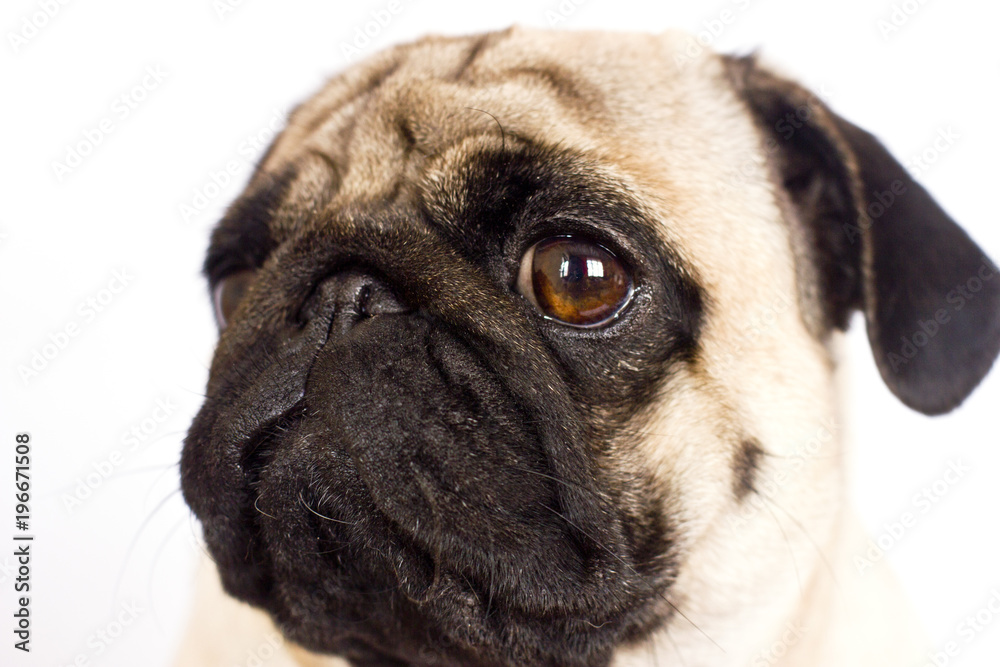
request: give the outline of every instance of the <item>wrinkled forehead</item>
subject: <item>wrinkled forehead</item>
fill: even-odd
[[[671,57],[678,45],[668,36],[533,31],[520,28],[477,36],[456,38],[431,37],[386,51],[334,78],[322,91],[298,109],[263,166],[270,171],[308,150],[325,150],[340,163],[357,164],[362,156],[356,150],[389,149],[385,158],[398,157],[408,144],[425,154],[435,154],[472,132],[495,131],[493,116],[508,129],[524,136],[586,149],[612,128],[624,135],[649,123],[679,123],[697,88],[709,89],[719,84],[704,77],[706,61],[717,67],[714,58],[676,60]]]
[[[433,37],[385,51],[339,75],[293,113],[288,126],[265,157],[247,195],[282,178],[282,193],[298,212],[393,200],[420,180],[443,180],[467,168],[468,146],[486,141],[502,144],[508,135],[568,151],[608,173],[652,210],[662,237],[697,270],[713,280],[725,271],[755,271],[772,261],[787,260],[787,238],[774,222],[780,220],[758,131],[728,82],[719,58],[706,52],[691,57],[688,36],[676,32],[658,35],[543,31],[515,28],[502,32],[463,38]],[[274,216],[269,224],[280,237],[282,225],[295,225],[301,216]],[[765,219],[762,226],[747,218]]]

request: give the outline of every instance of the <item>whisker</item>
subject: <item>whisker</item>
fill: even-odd
[[[779,521],[771,508],[764,504],[765,508],[775,521],[778,528],[782,535],[787,547],[792,560],[794,570],[800,593],[800,597],[804,595],[804,590],[802,584],[801,576],[793,548],[790,540],[780,521]]]
[[[350,522],[329,517],[322,514],[312,508],[307,504],[302,495],[301,490],[298,495],[299,500],[303,507],[313,514],[325,520],[336,523],[354,526],[357,522]]]
[[[181,492],[179,488],[164,496],[151,511],[149,515],[143,520],[129,544],[126,550],[122,565],[114,587],[112,601],[117,600],[128,563],[136,546],[144,531],[150,524],[152,520],[173,497]]]
[[[195,531],[194,523],[197,519],[193,513],[190,513],[188,517],[188,525],[191,532],[192,542],[207,558],[217,565],[217,562],[198,535]]]
[[[505,132],[503,126],[495,115],[487,111],[480,109],[472,107],[465,107],[467,109],[480,112],[485,114],[491,117],[495,121],[499,128],[501,133],[502,145],[502,149],[506,149],[505,140]]]
[[[123,470],[110,477],[107,481],[112,481],[118,478],[139,474],[143,474],[153,472],[157,472],[162,473],[167,470],[177,467],[180,463],[174,462],[174,463],[151,465]]]
[[[149,499],[161,478],[176,466],[179,470],[179,461],[162,469],[156,477],[150,482],[149,487],[145,495],[143,502],[144,505],[149,502]],[[177,491],[182,490],[178,486]]]
[[[827,460],[839,458],[840,454],[832,454],[823,456],[819,456],[814,454],[802,455],[798,455],[794,454],[790,455],[786,455],[776,454],[762,449],[762,453],[767,457],[770,458],[786,460]]]
[[[805,528],[803,524],[790,513],[774,501],[768,498],[764,498],[764,500],[783,512],[799,529],[811,544],[814,548],[830,574],[835,584],[839,587],[834,569],[821,548],[815,541],[809,532]]]
[[[545,478],[568,487],[577,489],[589,493],[594,496],[598,495],[592,490],[575,483],[560,479],[554,476],[514,465],[506,465],[511,469]]]
[[[153,617],[154,624],[162,634],[163,629],[159,619],[153,595],[153,580],[157,563],[164,552],[173,535],[186,519],[182,517],[170,528],[158,547],[154,555],[153,561],[150,565],[146,588],[146,593],[150,606]]]
[[[258,495],[254,502],[254,507],[256,511],[263,515],[276,520],[278,518],[265,512],[259,508],[258,503],[262,495]]]

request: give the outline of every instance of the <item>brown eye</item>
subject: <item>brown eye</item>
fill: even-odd
[[[627,304],[632,294],[632,279],[622,264],[609,250],[589,241],[578,237],[565,236],[546,239],[536,244],[526,252],[522,260],[517,284],[519,291],[531,301],[544,315],[565,324],[577,327],[596,327],[607,323],[615,318]]]
[[[251,270],[243,270],[229,275],[222,279],[214,289],[213,297],[215,314],[219,328],[224,329],[246,292],[254,277],[256,272]]]

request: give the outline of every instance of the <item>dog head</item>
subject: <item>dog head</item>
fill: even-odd
[[[288,637],[308,649],[373,664],[601,664],[656,632],[666,632],[689,656],[718,650],[712,636],[747,645],[778,620],[798,591],[786,554],[797,549],[805,576],[819,558],[807,543],[828,537],[843,500],[833,413],[831,337],[860,309],[882,377],[902,402],[931,415],[961,403],[988,370],[1000,346],[1000,284],[995,267],[873,137],[836,116],[809,92],[746,59],[685,55],[682,37],[512,31],[469,38],[432,38],[394,49],[343,73],[295,112],[215,231],[206,263],[221,329],[205,401],[184,443],[181,481],[228,593],[267,610]],[[766,512],[745,512],[763,479],[772,483]],[[801,530],[785,532],[775,513],[791,510]]]

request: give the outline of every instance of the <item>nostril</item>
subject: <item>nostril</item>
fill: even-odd
[[[368,317],[383,315],[412,312],[413,308],[408,307],[387,284],[377,280],[364,284],[359,293],[357,302],[358,306],[358,312]]]
[[[298,319],[301,324],[306,324],[318,318],[328,321],[340,320],[345,326],[352,326],[362,319],[380,315],[410,312],[409,308],[399,299],[391,288],[382,279],[371,272],[359,269],[347,269],[328,276],[319,282],[299,310]]]
[[[371,285],[366,284],[361,289],[358,300],[358,312],[361,316],[370,317],[371,315],[368,308],[368,303],[372,292]]]

